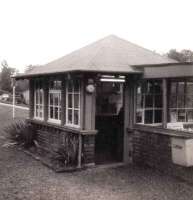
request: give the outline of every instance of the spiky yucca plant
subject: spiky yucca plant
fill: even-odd
[[[52,158],[53,161],[58,161],[64,165],[64,166],[75,165],[77,161],[78,144],[78,142],[76,138],[74,137],[68,137],[65,144],[60,145],[56,151],[55,153],[56,153]]]
[[[34,133],[33,129],[31,125],[22,120],[20,121],[18,121],[11,124],[5,128],[5,132],[9,135],[6,136],[12,141],[15,142],[19,145],[21,145],[27,148],[31,147],[34,143],[35,136]]]

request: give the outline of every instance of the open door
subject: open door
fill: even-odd
[[[123,83],[115,82],[101,82],[97,85],[96,108],[96,129],[98,130],[98,134],[96,136],[95,148],[96,164],[115,162],[120,162],[123,158],[123,138],[124,124],[123,91]]]

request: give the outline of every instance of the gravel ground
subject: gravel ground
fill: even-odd
[[[169,176],[163,175],[150,169],[139,168],[130,166],[115,168],[103,168],[99,167],[77,172],[69,173],[56,173],[44,166],[40,163],[16,148],[3,148],[2,145],[6,140],[4,137],[0,137],[0,200],[78,200],[76,199],[83,200],[101,200],[99,199],[105,200],[109,199],[114,200],[170,200],[189,200],[193,199],[193,186]],[[0,124],[1,128],[7,124],[5,123],[10,123],[9,117],[2,115],[4,108],[3,110],[0,105]],[[18,112],[19,115],[25,116],[26,113]],[[9,113],[7,109],[6,107],[6,113]]]

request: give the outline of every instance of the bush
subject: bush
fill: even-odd
[[[34,131],[32,125],[29,124],[24,121],[17,121],[6,127],[5,130],[8,135],[8,137],[11,141],[15,142],[19,145],[24,146],[26,148],[28,148],[34,145],[35,136]]]
[[[56,151],[53,157],[52,156],[52,160],[57,162],[57,161],[63,165],[63,166],[67,166],[72,165],[70,166],[76,165],[77,161],[78,144],[77,140],[75,139],[69,138],[67,143],[62,145],[60,145]]]

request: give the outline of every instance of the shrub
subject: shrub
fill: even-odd
[[[69,137],[67,140],[66,144],[60,145],[57,150],[56,149],[54,156],[53,154],[52,160],[57,162],[57,161],[63,165],[66,166],[72,165],[76,165],[77,161],[78,144],[77,140],[74,138]]]
[[[8,134],[8,138],[12,141],[15,142],[19,145],[24,146],[26,148],[28,148],[34,145],[34,141],[35,137],[34,131],[32,125],[29,124],[24,121],[18,121],[11,124],[5,128],[5,132]]]

